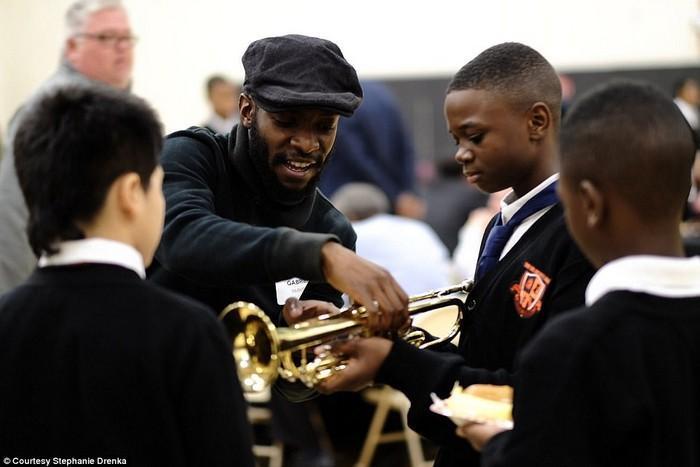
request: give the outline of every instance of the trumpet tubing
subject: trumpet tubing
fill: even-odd
[[[240,382],[245,392],[259,392],[274,382],[278,375],[289,381],[300,381],[310,387],[345,367],[344,362],[328,351],[315,355],[313,349],[336,339],[371,335],[367,325],[369,312],[365,306],[347,308],[337,314],[321,316],[297,323],[287,328],[277,328],[263,311],[254,304],[246,302],[236,302],[227,306],[219,316],[228,331],[232,344],[232,353],[236,363]],[[465,302],[472,285],[472,281],[465,281],[457,285],[409,297],[409,312],[410,316],[450,306],[458,306],[458,317],[447,336],[425,344],[426,337],[424,331],[411,328],[401,334],[402,338],[413,344],[423,348],[450,340],[459,332]]]

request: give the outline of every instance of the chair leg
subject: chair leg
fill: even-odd
[[[269,456],[270,460],[268,466],[271,467],[283,467],[283,453],[284,451],[282,443],[279,441],[274,441],[273,444],[274,449],[273,454]]]
[[[424,455],[422,446],[420,436],[416,433],[408,426],[407,417],[407,409],[403,408],[400,411],[405,435],[405,439],[409,457],[412,467],[424,467],[432,465],[432,461],[426,461]]]
[[[359,459],[355,465],[355,467],[369,467],[378,443],[380,439],[382,431],[390,406],[389,402],[381,398],[374,413]]]

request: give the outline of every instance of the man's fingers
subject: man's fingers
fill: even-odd
[[[300,302],[302,309],[302,319],[308,319],[322,315],[327,314],[334,314],[339,311],[337,307],[331,303],[318,300],[306,300]]]
[[[406,295],[400,287],[392,281],[384,289],[385,293],[389,300],[391,308],[390,307],[388,319],[386,324],[393,330],[394,330],[401,326],[406,320],[408,316],[408,298],[402,299],[401,295]]]
[[[371,332],[380,332],[386,329],[383,323],[383,319],[385,314],[384,310],[386,309],[386,298],[383,294],[380,289],[374,288],[371,293],[373,297],[372,303],[372,307],[366,307],[368,312],[367,317],[367,324]]]
[[[298,299],[291,297],[286,300],[282,310],[283,317],[288,324],[292,324],[302,318],[303,309]]]
[[[408,317],[408,298],[400,287],[394,281],[389,275],[389,281],[383,284],[379,284],[373,292],[379,303],[379,313],[370,322],[371,329],[378,331],[384,331],[395,330],[404,324]]]
[[[337,313],[340,310],[331,303],[318,300],[305,300],[301,301],[290,296],[285,302],[282,312],[286,322],[291,325],[301,321],[313,318],[320,315]]]

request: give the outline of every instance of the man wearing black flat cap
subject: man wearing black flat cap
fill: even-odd
[[[292,321],[342,306],[341,290],[353,300],[371,308],[371,326],[377,329],[397,328],[407,319],[407,295],[386,270],[354,254],[356,236],[349,222],[315,187],[332,149],[340,116],[350,116],[361,103],[362,91],[355,70],[345,59],[337,45],[327,40],[297,35],[261,39],[250,44],[242,59],[246,74],[239,102],[240,123],[225,135],[194,127],[170,135],[166,140],[161,160],[165,174],[163,188],[167,204],[163,236],[156,257],[157,264],[148,272],[153,280],[208,304],[217,312],[233,301],[244,300],[258,304],[275,322]]]
[[[287,320],[315,313],[310,308],[327,310],[342,304],[340,291],[347,293],[351,299],[375,310],[371,324],[378,329],[393,328],[403,323],[407,315],[407,296],[388,272],[354,254],[355,235],[350,224],[315,187],[332,149],[340,116],[350,116],[361,103],[362,91],[355,70],[344,58],[338,46],[328,40],[298,35],[263,38],[250,44],[242,59],[246,74],[239,102],[240,122],[226,136],[195,127],[173,133],[166,140],[161,162],[165,171],[166,218],[163,237],[156,256],[158,263],[149,273],[153,280],[199,299],[218,312],[235,299],[255,302],[274,320],[280,321],[285,300],[293,298],[283,311]]]

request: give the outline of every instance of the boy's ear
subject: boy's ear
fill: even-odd
[[[255,117],[256,106],[254,101],[246,94],[241,94],[239,98],[239,112],[240,118],[242,125],[246,128],[251,128],[253,124]]]
[[[535,102],[530,108],[528,112],[528,129],[531,140],[540,140],[544,138],[552,124],[552,115],[548,105],[543,102]]]
[[[142,210],[145,197],[145,193],[138,174],[131,172],[122,175],[115,180],[114,186],[117,203],[119,209],[126,217],[131,218],[135,217]]]
[[[584,211],[585,221],[588,228],[599,228],[605,219],[607,207],[604,195],[592,181],[585,179],[579,182],[577,191],[581,199],[581,205]]]

